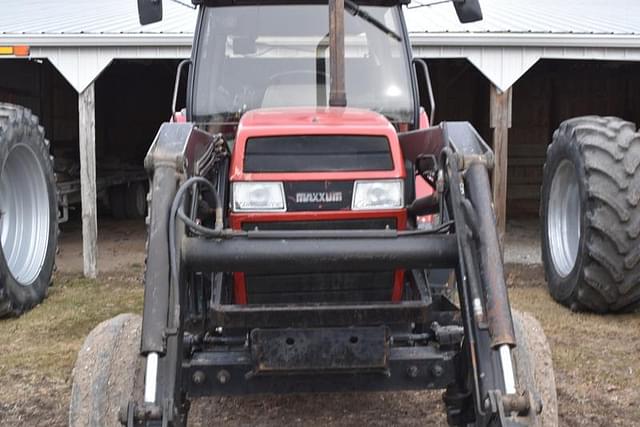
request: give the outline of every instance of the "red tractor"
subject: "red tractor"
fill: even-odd
[[[151,180],[148,246],[143,318],[124,314],[99,325],[87,338],[74,369],[70,425],[186,426],[189,402],[201,396],[358,390],[446,389],[443,396],[450,425],[557,425],[556,391],[548,344],[536,320],[510,309],[492,207],[487,169],[493,165],[492,152],[467,122],[431,124],[420,106],[417,87],[430,88],[426,64],[412,56],[402,10],[405,0],[340,0],[318,1],[198,0],[199,14],[188,80],[186,120],[163,123],[145,161]],[[455,1],[455,7],[463,22],[482,18],[477,0]],[[139,0],[142,23],[162,18],[159,0]]]

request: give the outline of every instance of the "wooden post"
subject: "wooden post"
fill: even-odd
[[[83,251],[83,269],[85,277],[95,278],[97,274],[97,205],[96,182],[95,129],[95,90],[93,82],[79,95],[79,140],[81,195]]]
[[[495,156],[495,162],[492,179],[493,187],[493,200],[498,232],[500,240],[502,243],[506,227],[507,174],[508,152],[508,129],[511,128],[512,104],[512,89],[510,88],[503,92],[493,85],[491,85],[490,100],[490,126],[493,130],[493,148]]]

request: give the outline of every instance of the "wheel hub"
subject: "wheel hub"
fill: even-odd
[[[44,171],[34,152],[27,145],[19,144],[12,148],[0,172],[0,243],[9,271],[15,280],[22,286],[29,286],[36,280],[44,264],[48,245],[50,220],[50,210],[46,179]]]
[[[581,232],[580,228],[581,214],[579,187],[575,168],[569,160],[563,160],[555,171],[552,181],[547,212],[547,236],[551,258],[555,269],[561,277],[569,276],[575,265],[578,252]]]

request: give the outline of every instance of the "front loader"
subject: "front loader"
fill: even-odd
[[[510,309],[492,205],[488,171],[493,165],[493,153],[467,122],[432,124],[419,103],[418,86],[431,89],[426,64],[412,57],[400,0],[259,1],[198,0],[199,14],[189,72],[186,110],[161,127],[144,162],[150,175],[150,209],[143,317],[123,314],[99,325],[87,338],[74,368],[69,425],[185,426],[191,401],[203,396],[271,393],[442,389],[449,425],[557,425],[556,391],[548,344],[537,320]],[[160,1],[139,0],[141,22],[146,23],[162,18]],[[460,20],[467,22],[482,18],[477,1],[455,1]]]

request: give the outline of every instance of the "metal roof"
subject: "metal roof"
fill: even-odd
[[[406,17],[410,32],[445,33],[475,33],[532,34],[570,34],[629,35],[640,34],[640,3],[636,0],[480,0],[484,17],[483,21],[467,24],[459,24],[451,5],[445,4],[428,7],[416,7],[423,3],[429,3],[430,0],[414,0],[409,6]]]
[[[0,40],[21,40],[30,45],[119,45],[178,44],[191,43],[196,20],[196,11],[171,1],[164,1],[164,19],[160,22],[142,27],[138,22],[137,4],[136,0],[113,0],[101,1],[79,0],[1,0],[3,5],[0,15]]]
[[[640,2],[636,0],[481,0],[484,19],[478,23],[460,24],[450,4],[444,4],[428,7],[415,7],[422,3],[427,3],[431,0],[414,0],[405,14],[409,31],[414,45],[436,44],[449,46],[453,45],[476,46],[571,46],[594,47],[640,47]]]
[[[481,0],[484,21],[470,24],[459,24],[451,3],[425,7],[415,7],[435,0],[413,0],[405,14],[415,56],[425,58],[466,58],[501,90],[506,90],[541,58],[631,61],[640,61],[640,0]],[[196,17],[194,10],[169,0],[164,1],[164,21],[146,26],[138,25],[136,0],[0,0],[3,7],[0,16],[0,44],[26,44],[31,46],[31,57],[49,59],[79,93],[83,91],[114,58],[185,58],[189,56]]]
[[[406,14],[407,24],[413,39],[424,42],[432,40],[448,44],[481,44],[494,41],[510,44],[544,44],[544,40],[552,40],[560,36],[563,41],[572,38],[583,44],[592,42],[598,45],[609,39],[613,43],[625,42],[640,45],[640,39],[631,36],[640,35],[640,2],[636,0],[481,0],[484,16],[484,21],[470,24],[459,24],[451,4],[443,4],[426,7],[416,7],[434,0],[413,0]],[[196,11],[172,1],[164,1],[164,21],[143,27],[137,21],[136,1],[132,0],[91,1],[85,0],[2,0],[3,8],[0,18],[0,39],[20,39],[33,45],[75,44],[118,45],[182,44],[189,43],[195,26]]]

